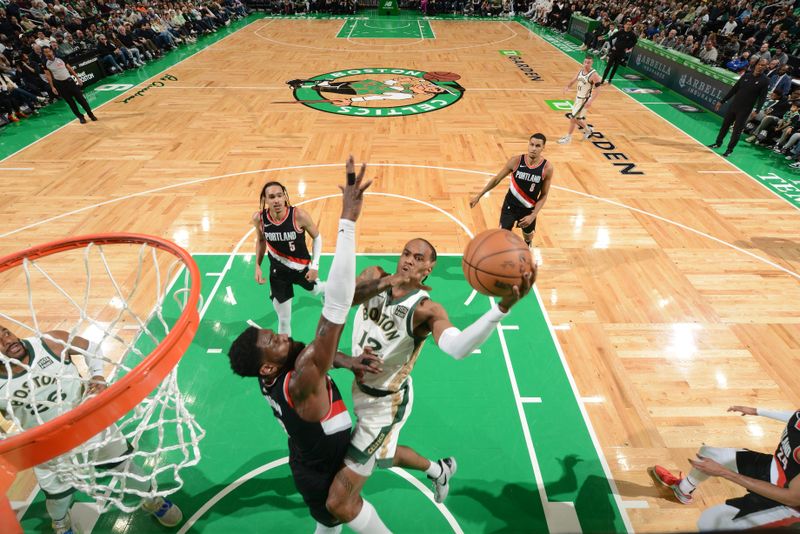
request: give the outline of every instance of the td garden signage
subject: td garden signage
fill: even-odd
[[[284,103],[300,104],[324,112],[362,117],[382,117],[405,116],[437,111],[456,103],[466,91],[458,82],[460,75],[451,72],[418,70],[395,68],[363,68],[337,71],[319,75],[311,78],[290,80],[287,84],[293,89],[294,101]]]

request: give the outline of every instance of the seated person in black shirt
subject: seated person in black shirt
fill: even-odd
[[[753,130],[751,135],[744,140],[747,142],[753,142],[757,140],[762,131],[771,129],[779,120],[790,107],[788,99],[783,97],[777,92],[773,92],[759,111],[753,113],[751,122],[758,124]]]

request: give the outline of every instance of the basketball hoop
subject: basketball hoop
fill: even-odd
[[[199,324],[200,278],[198,267],[188,252],[165,239],[140,234],[108,233],[69,238],[34,247],[0,258],[0,277],[18,277],[19,285],[26,284],[28,310],[23,309],[24,285],[14,297],[0,296],[0,321],[7,327],[34,332],[28,339],[48,340],[47,330],[69,330],[69,342],[58,363],[64,368],[67,350],[86,352],[70,344],[75,336],[89,337],[79,329],[94,333],[104,348],[99,356],[106,363],[108,388],[95,396],[83,399],[75,407],[64,402],[47,415],[60,414],[47,420],[40,413],[55,406],[42,407],[33,392],[24,410],[18,400],[0,396],[0,412],[11,418],[11,430],[0,431],[0,524],[5,532],[22,531],[6,495],[18,472],[47,462],[73,486],[95,498],[102,505],[114,505],[128,511],[137,508],[122,502],[125,495],[148,497],[171,494],[183,485],[178,471],[199,461],[198,443],[205,433],[188,411],[177,385],[177,362],[188,349]],[[126,480],[142,477],[127,472],[99,473],[95,451],[109,433],[126,438],[130,450],[112,460],[144,459],[153,470],[150,491],[126,490]],[[80,289],[83,299],[74,298],[70,287],[56,281],[56,275],[75,279],[76,270],[69,270],[70,262],[85,269],[85,285]],[[29,409],[40,424],[24,426],[14,413]],[[12,365],[24,367],[27,377],[39,370],[29,355],[28,366],[15,359]],[[158,487],[156,476],[162,473],[169,477],[172,487]],[[148,432],[159,433],[152,451],[145,450],[152,440]],[[0,366],[9,369],[9,358],[0,353]],[[106,343],[119,349],[114,355],[105,349]],[[23,266],[24,279],[12,268]],[[163,434],[174,431],[175,436],[171,442]],[[113,480],[105,485],[97,481],[105,477]],[[165,298],[171,291],[177,304]],[[40,284],[45,287],[47,296],[41,297]],[[8,370],[0,380],[11,380]],[[136,269],[125,270],[130,263]],[[97,495],[97,486],[105,495]]]

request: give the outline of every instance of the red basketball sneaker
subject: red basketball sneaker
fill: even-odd
[[[681,478],[672,474],[668,469],[658,465],[647,469],[651,477],[658,483],[671,489],[678,501],[683,504],[691,504],[693,501],[693,496],[689,493],[684,493],[679,486]]]

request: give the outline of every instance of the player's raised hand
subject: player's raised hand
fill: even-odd
[[[364,183],[364,178],[366,170],[366,164],[362,163],[358,173],[356,175],[353,156],[351,154],[346,161],[346,168],[347,180],[345,186],[339,186],[343,193],[343,197],[342,218],[354,221],[356,221],[360,215],[363,203],[363,198],[365,190],[371,185],[372,179]]]
[[[427,275],[427,266],[422,264],[415,272],[407,273],[399,272],[389,276],[392,287],[397,287],[402,286],[411,287],[415,289],[421,289],[426,291],[430,291],[433,289],[429,286],[424,284],[422,281]]]
[[[726,410],[729,412],[739,412],[742,416],[749,415],[756,416],[757,412],[756,408],[737,405],[733,405],[735,406],[731,406]]]
[[[525,297],[530,290],[536,279],[538,268],[534,262],[532,271],[524,274],[520,284],[513,286],[511,294],[503,297],[498,306],[504,313],[508,312],[518,301]]]
[[[697,454],[697,458],[688,460],[691,465],[695,468],[707,475],[716,477],[721,476],[725,476],[726,474],[731,472],[731,470],[710,458],[701,456],[700,454]]]
[[[356,377],[361,381],[366,373],[375,374],[382,372],[382,362],[381,358],[375,355],[371,347],[365,347],[361,355],[352,359],[351,366],[351,370]]]

